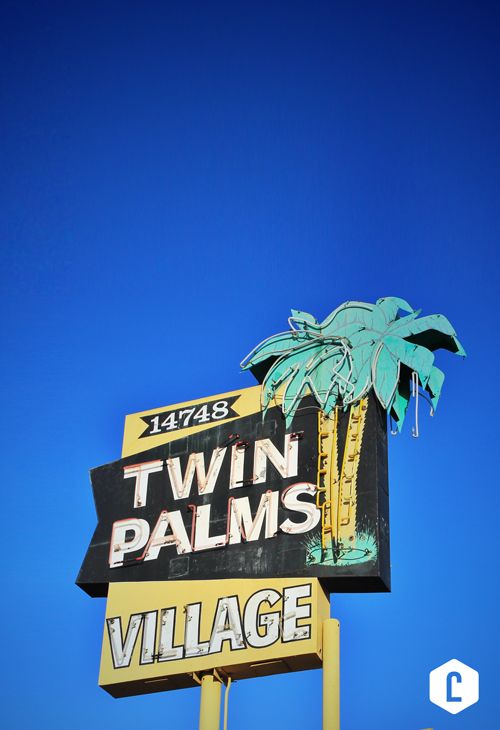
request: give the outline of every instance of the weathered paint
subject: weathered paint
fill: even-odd
[[[368,396],[363,441],[356,431],[361,425],[356,408],[350,413],[338,409],[335,430],[326,459],[318,459],[318,408],[312,397],[306,398],[288,430],[279,407],[269,409],[264,420],[260,412],[235,420],[231,418],[211,427],[98,468],[91,471],[98,523],[76,583],[93,596],[107,595],[108,583],[137,581],[288,577],[301,575],[321,578],[329,590],[354,592],[387,591],[390,583],[389,550],[386,417],[374,396]],[[317,505],[318,463],[326,470],[330,512]],[[334,544],[333,549],[325,545],[318,561],[315,550],[307,547],[325,534]]]
[[[198,673],[216,670],[221,676],[239,679],[320,667],[322,663],[322,624],[329,616],[330,607],[328,598],[317,579],[294,578],[290,579],[131,583],[124,583],[111,585],[107,603],[99,681],[100,685],[115,697],[196,686]]]
[[[434,350],[443,348],[465,357],[465,353],[450,322],[443,315],[432,315],[417,319],[421,310],[415,310],[404,300],[394,297],[385,297],[373,304],[358,302],[346,302],[335,310],[321,323],[309,314],[293,309],[289,322],[291,329],[268,338],[258,345],[241,363],[242,370],[250,369],[263,385],[263,404],[264,412],[271,404],[280,405],[289,425],[303,397],[310,392],[328,416],[336,406],[347,407],[357,402],[372,389],[381,404],[394,418],[401,429],[408,405],[409,397],[408,379],[415,372],[421,387],[427,390],[436,408],[445,375],[434,365]],[[399,316],[400,310],[407,312],[406,316]]]

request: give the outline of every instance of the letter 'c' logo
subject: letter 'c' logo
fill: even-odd
[[[429,673],[429,699],[433,703],[452,714],[456,714],[478,702],[479,698],[479,675],[477,671],[456,659],[452,659]]]
[[[455,671],[453,672],[449,672],[446,679],[447,685],[447,702],[461,702],[462,698],[453,694],[453,679],[455,679],[457,683],[461,683],[462,679],[461,674]]]

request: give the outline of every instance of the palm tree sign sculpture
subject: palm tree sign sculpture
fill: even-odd
[[[241,363],[242,370],[250,370],[263,385],[262,402],[264,413],[277,396],[278,390],[282,391],[281,406],[288,427],[291,422],[302,397],[311,392],[326,415],[330,415],[336,406],[347,407],[361,400],[372,388],[381,405],[394,417],[400,431],[408,407],[412,377],[428,392],[436,409],[444,379],[444,373],[434,365],[434,350],[443,348],[462,356],[466,355],[450,322],[442,315],[430,315],[418,319],[421,310],[414,310],[405,300],[394,297],[385,297],[372,304],[360,302],[347,302],[338,307],[320,323],[311,315],[294,309],[289,320],[291,330],[271,336],[259,344]]]
[[[315,503],[321,511],[321,536],[307,544],[308,561],[314,563],[344,565],[376,558],[377,546],[373,534],[356,531],[356,481],[369,393],[373,393],[401,430],[412,393],[416,400],[416,424],[412,435],[418,435],[418,386],[429,393],[433,409],[437,406],[445,376],[434,364],[434,351],[443,348],[462,356],[466,355],[448,318],[438,314],[419,318],[421,310],[414,310],[405,300],[395,297],[384,297],[374,304],[352,301],[342,304],[321,322],[306,312],[293,310],[289,320],[290,330],[271,336],[259,344],[241,363],[242,369],[251,371],[262,385],[262,402],[263,416],[271,405],[280,405],[288,428],[304,396],[312,394],[318,404],[318,478]],[[343,458],[338,460],[338,410],[350,411]]]

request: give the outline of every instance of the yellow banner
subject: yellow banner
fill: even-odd
[[[261,385],[219,394],[127,415],[125,419],[125,424],[122,457],[126,457],[216,426],[261,411]]]
[[[217,670],[222,678],[238,679],[322,667],[322,624],[329,616],[329,601],[317,579],[288,578],[263,580],[245,579],[214,581],[178,581],[110,584],[106,611],[99,684],[111,694],[117,697],[195,686],[198,682],[200,672]]]

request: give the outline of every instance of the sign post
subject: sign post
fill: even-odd
[[[323,675],[322,679],[323,687],[323,730],[340,730],[340,654],[339,650],[340,636],[339,622],[335,619],[328,619],[323,622]]]
[[[207,673],[202,676],[201,681],[201,694],[200,707],[199,730],[219,730],[220,723],[221,687],[221,683],[213,674]]]

